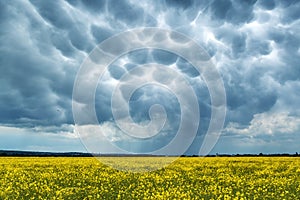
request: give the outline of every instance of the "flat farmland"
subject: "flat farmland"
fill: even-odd
[[[138,163],[138,167],[145,171],[137,173],[124,170],[118,170],[110,166],[105,165],[97,159],[92,157],[85,158],[80,157],[0,157],[0,199],[294,199],[300,199],[300,158],[294,157],[211,157],[201,158],[195,157],[191,158],[185,157],[180,158],[160,169],[153,171],[149,171],[149,161],[158,165],[168,159],[163,157],[136,157],[106,158],[113,162],[120,163],[133,167]]]

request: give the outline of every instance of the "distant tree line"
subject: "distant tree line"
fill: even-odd
[[[256,154],[220,154],[218,153],[214,155],[207,155],[204,157],[298,157],[300,156],[297,151],[296,153],[292,154],[286,153],[267,154],[262,153]],[[200,157],[197,155],[184,155],[180,157]]]
[[[91,157],[95,156],[106,157],[110,156],[109,157],[113,156],[118,157],[150,157],[154,156],[159,157],[163,156],[166,157],[176,157],[179,155],[162,155],[140,154],[106,154],[94,153],[72,152],[46,152],[24,151],[2,150],[0,150],[0,157],[8,156],[21,157]],[[197,155],[182,155],[179,157],[298,157],[300,156],[297,151],[296,153],[292,154],[285,153],[271,154],[265,154],[261,153],[257,154],[219,154],[219,153],[212,155],[201,156]]]

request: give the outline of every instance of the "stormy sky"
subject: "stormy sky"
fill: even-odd
[[[300,1],[234,1],[226,0],[204,1],[181,0],[148,1],[144,0],[110,1],[75,0],[41,1],[35,0],[11,1],[7,0],[0,3],[0,149],[36,150],[41,151],[86,151],[75,130],[72,108],[72,96],[74,81],[82,63],[96,46],[113,35],[136,28],[147,27],[155,27],[174,30],[191,38],[206,50],[222,77],[226,93],[226,118],[219,140],[211,153],[294,153],[300,150]],[[201,122],[195,139],[187,153],[197,154],[201,144],[201,139],[207,130],[211,114],[211,104],[210,95],[204,80],[188,61],[173,53],[155,49],[141,49],[122,56],[111,64],[101,79],[95,93],[95,108],[100,128],[109,140],[125,149],[141,152],[146,152],[166,145],[174,136],[179,125],[181,111],[179,103],[172,91],[153,85],[145,86],[135,91],[129,102],[130,114],[134,122],[142,124],[150,120],[148,111],[152,104],[162,104],[168,117],[160,136],[148,141],[131,141],[128,148],[128,138],[122,135],[114,122],[111,107],[112,91],[123,76],[129,71],[141,65],[149,63],[157,63],[178,71],[192,87],[197,95],[200,112],[199,116]],[[91,124],[85,124],[78,128],[91,133],[95,127]],[[170,75],[159,73],[162,79],[167,80]]]

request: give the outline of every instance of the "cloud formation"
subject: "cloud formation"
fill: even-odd
[[[0,126],[23,129],[22,134],[30,132],[64,134],[66,127],[72,128],[74,122],[71,107],[73,85],[78,69],[91,50],[98,44],[113,35],[136,27],[159,27],[175,30],[191,37],[208,52],[223,77],[227,96],[227,113],[224,134],[216,148],[220,150],[227,145],[230,137],[234,141],[240,141],[239,145],[233,144],[237,151],[248,145],[247,151],[251,152],[255,147],[255,141],[263,141],[269,152],[287,151],[294,152],[299,142],[300,96],[300,70],[299,66],[300,54],[300,16],[299,12],[300,2],[269,0],[234,1],[226,0],[205,2],[189,0],[185,1],[167,0],[159,2],[153,1],[70,1],[16,1],[0,2]],[[113,63],[103,77],[96,92],[96,110],[100,124],[109,124],[113,122],[110,108],[112,91],[122,76],[138,65],[154,62],[166,65],[181,72],[196,92],[199,99],[201,126],[198,132],[199,139],[207,129],[211,113],[210,96],[204,81],[191,65],[183,59],[171,53],[158,50],[144,49],[124,55]],[[148,107],[158,102],[164,105],[169,116],[169,131],[173,133],[180,118],[180,112],[176,98],[165,91],[155,87],[147,87],[136,91],[130,102],[131,114],[136,123],[149,120]],[[281,140],[289,141],[291,148],[287,149],[276,145]],[[22,148],[18,144],[0,148]],[[190,149],[190,153],[197,152],[196,144]],[[10,137],[2,136],[1,140],[9,142]],[[272,140],[266,139],[272,136]]]

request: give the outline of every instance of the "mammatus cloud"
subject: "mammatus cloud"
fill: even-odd
[[[227,0],[206,2],[202,1],[184,1],[168,0],[159,2],[153,1],[54,1],[33,1],[13,1],[1,2],[0,9],[0,120],[1,126],[22,129],[22,134],[36,133],[56,133],[57,137],[65,134],[65,127],[72,127],[73,121],[71,105],[73,84],[79,67],[90,51],[98,44],[114,34],[137,27],[157,27],[175,30],[185,34],[192,38],[208,52],[223,77],[227,96],[227,114],[224,134],[216,148],[219,152],[231,141],[235,151],[254,151],[257,141],[262,141],[261,152],[265,146],[269,152],[287,151],[292,152],[297,151],[299,141],[297,125],[300,117],[300,92],[300,73],[299,62],[300,58],[299,11],[300,3],[296,1],[233,1]],[[110,97],[112,89],[117,85],[120,77],[135,66],[152,62],[163,64],[182,72],[196,91],[200,101],[201,118],[204,122],[199,130],[199,138],[207,127],[211,112],[210,97],[204,82],[190,64],[178,57],[167,52],[148,50],[141,50],[125,55],[111,65],[96,91],[96,104],[98,119],[101,124],[108,124],[112,122],[112,114],[110,110]],[[147,107],[153,103],[160,101],[167,108],[177,107],[176,99],[169,94],[156,88],[142,88],[137,91],[131,102],[131,114],[135,120],[148,120]],[[169,109],[170,120],[176,124],[180,115],[180,109]],[[291,123],[291,129],[277,127],[283,121]],[[3,148],[28,148],[19,144],[15,145],[10,142],[11,146]],[[6,141],[12,140],[4,133],[1,140]],[[289,148],[278,145],[282,139]],[[267,130],[272,130],[272,140],[266,139],[271,137]],[[196,152],[196,144],[191,149],[191,153]],[[175,124],[169,127],[176,128]]]

